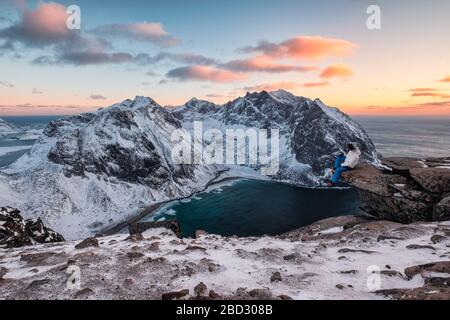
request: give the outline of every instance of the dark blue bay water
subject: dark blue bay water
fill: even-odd
[[[360,200],[356,191],[351,189],[323,189],[301,188],[275,182],[250,180],[240,180],[228,186],[222,187],[217,191],[199,194],[188,202],[182,201],[177,201],[158,210],[155,215],[143,220],[162,219],[171,219],[176,218],[180,224],[184,236],[193,236],[196,230],[201,229],[211,233],[230,236],[235,235],[240,236],[277,235],[312,223],[325,218],[359,213]]]

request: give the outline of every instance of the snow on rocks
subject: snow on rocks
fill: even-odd
[[[0,246],[11,247],[18,247],[32,245],[39,243],[47,243],[64,241],[64,238],[59,234],[44,225],[42,221],[38,218],[37,220],[24,220],[19,210],[9,207],[0,207]]]
[[[433,245],[435,250],[420,249],[408,251],[407,246],[415,244],[424,246],[432,244],[431,237],[435,235],[445,235],[449,225],[440,223],[415,223],[407,227],[393,222],[370,221],[361,217],[348,216],[324,220],[307,227],[276,237],[226,237],[210,234],[194,239],[188,238],[179,239],[171,230],[163,228],[151,228],[142,233],[143,240],[136,242],[127,240],[128,234],[120,234],[98,238],[98,247],[90,247],[83,250],[76,250],[77,241],[55,244],[38,245],[24,249],[0,249],[0,268],[4,276],[0,283],[0,299],[218,299],[354,299],[419,298],[427,291],[427,298],[441,297],[446,294],[445,280],[439,278],[448,278],[449,243],[446,239]],[[80,272],[79,287],[72,287],[67,284],[68,277],[77,267]],[[380,286],[372,286],[371,277],[378,277]],[[320,234],[332,228],[342,232]],[[408,292],[408,295],[395,295],[399,292]],[[380,235],[387,237],[379,242]],[[413,227],[418,232],[410,232]],[[374,252],[367,255],[364,251]],[[387,236],[403,239],[398,240]]]

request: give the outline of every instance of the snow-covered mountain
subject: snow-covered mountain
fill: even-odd
[[[322,102],[295,96],[285,91],[264,92],[252,93],[221,106],[205,101],[193,99],[184,105],[173,109],[163,108],[150,98],[139,97],[96,111],[51,122],[29,152],[12,165],[0,173],[0,204],[19,208],[23,211],[42,218],[45,223],[69,239],[81,238],[90,235],[107,226],[121,222],[135,215],[145,207],[159,202],[187,196],[201,190],[228,166],[214,165],[176,164],[171,155],[174,146],[171,136],[174,131],[181,128],[192,130],[193,121],[202,120],[205,130],[212,127],[221,129],[254,127],[280,130],[280,170],[273,179],[288,181],[292,183],[313,185],[319,183],[319,177],[335,155],[349,142],[357,143],[367,161],[377,161],[377,154],[374,146],[362,128],[339,110],[325,106]],[[233,175],[240,175],[241,171],[235,165],[232,169]]]
[[[16,132],[17,130],[13,125],[5,121],[4,119],[0,118],[0,138],[8,134]]]
[[[195,120],[202,120],[205,128],[221,126],[228,128],[244,128],[255,127],[261,129],[278,129],[280,133],[280,170],[275,178],[301,184],[313,184],[318,182],[316,178],[323,174],[325,168],[329,168],[337,153],[344,152],[347,143],[355,143],[361,150],[363,159],[372,162],[377,162],[378,156],[375,147],[362,127],[345,114],[336,108],[328,107],[318,99],[314,100],[302,97],[298,97],[284,90],[279,90],[272,92],[247,93],[246,97],[240,97],[221,106],[202,100],[192,99],[187,103],[173,112],[176,117],[182,121],[184,127],[188,127]]]

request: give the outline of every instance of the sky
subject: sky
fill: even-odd
[[[149,96],[162,105],[181,105],[193,97],[221,104],[254,91],[284,89],[300,96],[317,98],[352,115],[387,115],[450,116],[450,0],[372,0],[336,0],[330,1],[270,0],[164,0],[94,1],[90,0],[44,1],[0,0],[0,115],[30,115],[75,114],[94,110],[140,95]],[[367,28],[367,20],[374,16],[366,11],[370,5],[378,5],[380,28],[375,30]],[[67,28],[67,21],[76,22],[66,9],[74,5],[80,9],[80,29]]]

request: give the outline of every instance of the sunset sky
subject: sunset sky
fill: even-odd
[[[140,95],[149,96],[162,105],[179,105],[194,97],[222,103],[243,95],[248,91],[285,89],[298,95],[319,99],[352,115],[450,115],[450,1],[446,0],[372,0],[303,1],[299,0],[222,0],[108,1],[74,0],[52,2],[38,1],[0,0],[0,115],[27,115],[74,114],[92,110]],[[367,7],[376,3],[381,9],[381,30],[369,30],[366,25]],[[68,30],[66,6],[77,5],[81,8],[81,30]]]

